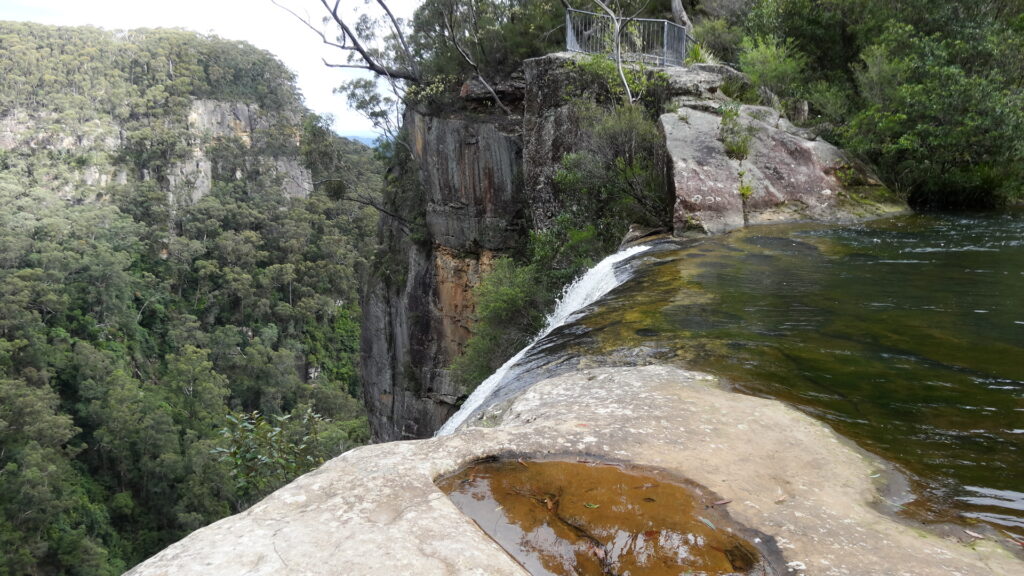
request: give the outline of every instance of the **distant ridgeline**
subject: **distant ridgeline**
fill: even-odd
[[[327,458],[367,438],[356,373],[360,314],[357,288],[372,249],[377,214],[370,208],[380,187],[381,169],[367,147],[332,135],[327,121],[305,110],[290,72],[269,54],[247,44],[175,30],[108,31],[0,22],[0,325],[0,574],[117,574],[191,530],[239,510]]]

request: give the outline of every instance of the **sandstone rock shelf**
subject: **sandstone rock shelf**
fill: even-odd
[[[527,573],[455,507],[433,482],[482,457],[503,454],[576,454],[634,463],[686,477],[727,499],[733,519],[776,540],[792,575],[1012,575],[1024,572],[1024,563],[991,540],[953,541],[898,520],[880,510],[886,505],[878,482],[887,474],[884,464],[850,445],[822,424],[779,402],[740,395],[719,389],[710,375],[661,366],[580,371],[541,382],[517,398],[501,413],[489,419],[493,427],[466,427],[448,437],[367,446],[348,452],[285,487],[243,513],[197,531],[129,572],[133,576],[209,574],[523,575]]]

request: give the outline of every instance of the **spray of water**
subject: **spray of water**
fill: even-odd
[[[507,374],[530,350],[534,345],[555,329],[564,324],[578,311],[591,304],[620,284],[622,280],[617,279],[614,273],[614,265],[622,261],[648,249],[647,244],[628,248],[607,257],[566,287],[555,308],[547,317],[545,327],[530,343],[502,365],[499,369],[478,386],[467,399],[458,412],[451,417],[438,431],[435,435],[440,436],[451,434],[475,412],[491,394],[500,389]]]

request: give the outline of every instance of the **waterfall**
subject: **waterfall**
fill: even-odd
[[[624,281],[616,278],[614,271],[615,264],[648,249],[648,245],[629,247],[607,257],[574,281],[565,288],[554,309],[547,317],[545,327],[531,342],[506,362],[476,388],[463,404],[461,408],[437,431],[436,436],[444,436],[452,433],[474,413],[492,393],[499,389],[503,383],[508,372],[542,339],[555,329],[567,322],[576,312],[593,303]]]

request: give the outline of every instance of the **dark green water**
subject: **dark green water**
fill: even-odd
[[[919,215],[895,218],[854,227],[803,225],[754,228],[645,257],[634,278],[615,291],[581,322],[587,326],[570,345],[578,355],[620,358],[642,349],[647,357],[717,374],[745,393],[783,399],[822,420],[864,447],[900,465],[916,479],[920,499],[911,506],[932,519],[974,518],[1019,535],[1024,533],[1024,212],[998,215],[962,217]]]

